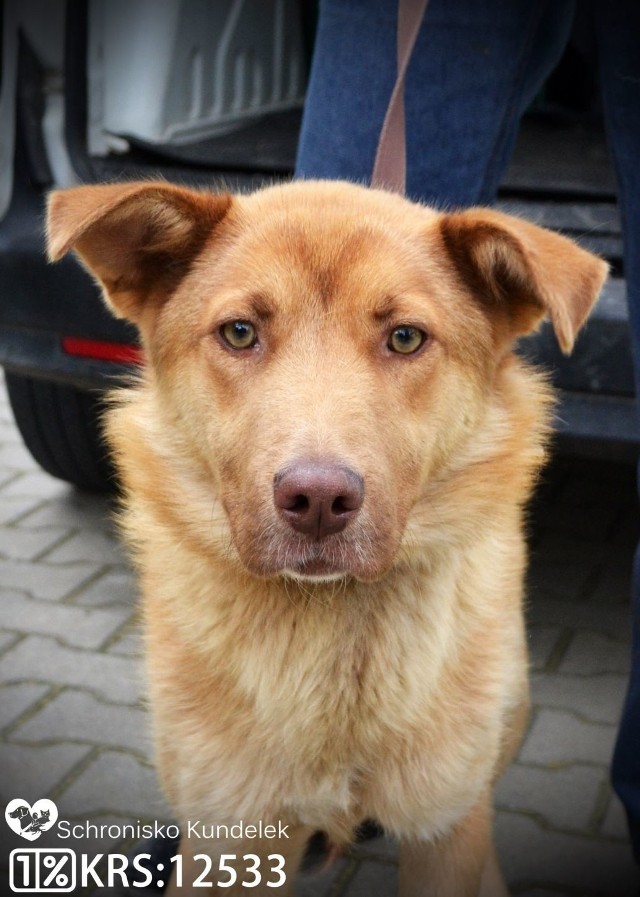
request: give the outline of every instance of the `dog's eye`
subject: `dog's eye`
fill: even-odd
[[[221,327],[220,332],[223,339],[231,348],[240,350],[252,348],[257,343],[257,335],[254,327],[250,322],[239,320],[228,322]]]
[[[389,337],[387,345],[390,350],[397,353],[406,354],[411,354],[417,352],[426,340],[426,333],[415,327],[406,325],[397,328],[392,331]]]

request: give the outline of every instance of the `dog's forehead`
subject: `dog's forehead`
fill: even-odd
[[[435,226],[437,213],[393,195],[350,185],[328,182],[317,184],[296,184],[264,191],[241,200],[237,207],[235,244],[230,260],[230,276],[252,279],[256,290],[280,290],[289,283],[308,284],[323,298],[334,298],[348,288],[348,292],[359,291],[365,283],[377,285],[376,293],[415,289],[422,280],[429,261],[429,233]]]
[[[239,207],[246,226],[255,231],[264,229],[275,235],[279,232],[286,236],[294,234],[316,243],[327,240],[327,247],[356,236],[361,240],[368,235],[383,242],[384,235],[407,236],[418,233],[439,217],[437,212],[393,194],[343,182],[296,182],[263,190],[240,199]]]

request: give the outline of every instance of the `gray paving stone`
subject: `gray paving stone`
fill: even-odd
[[[11,646],[15,645],[21,636],[15,633],[11,632],[5,632],[0,630],[0,655]]]
[[[51,549],[69,531],[63,527],[54,527],[36,530],[28,530],[15,527],[7,528],[0,529],[0,557],[24,561],[29,561]]]
[[[629,608],[618,605],[613,606],[595,602],[576,602],[557,597],[549,598],[537,596],[527,604],[527,618],[530,624],[538,624],[573,628],[577,630],[595,631],[618,639],[627,644],[630,625]]]
[[[341,858],[326,866],[305,874],[301,874],[297,877],[294,888],[295,897],[331,897],[335,893],[335,885],[345,873],[348,864],[345,859]],[[346,893],[341,889],[341,893]]]
[[[67,776],[76,765],[88,755],[90,748],[68,743],[44,747],[36,745],[19,745],[7,743],[0,743],[0,767],[2,771],[2,780],[0,790],[6,798],[23,797],[31,803],[42,797],[49,797],[62,778]],[[5,794],[10,788],[11,794]]]
[[[101,654],[81,649],[64,646],[49,638],[34,635],[26,638],[0,658],[0,681],[41,680],[64,686],[91,689],[108,701],[129,705],[137,705],[143,688],[141,666],[134,658],[109,654]]]
[[[592,724],[583,722],[570,713],[561,710],[543,709],[537,713],[519,755],[519,761],[548,766],[578,763],[593,763],[608,766],[611,759],[616,731],[616,727],[612,725]]]
[[[107,572],[76,596],[74,603],[86,607],[98,607],[122,606],[130,608],[134,605],[137,593],[134,574],[128,570],[120,570]]]
[[[599,767],[572,766],[559,769],[542,769],[515,763],[509,768],[498,783],[495,791],[496,805],[501,808],[538,814],[552,828],[587,832],[595,809],[602,785],[608,780],[608,772]]]
[[[100,563],[89,563],[64,567],[49,565],[42,563],[0,560],[0,579],[3,589],[17,589],[27,592],[36,598],[54,601],[58,601],[77,589],[99,572],[102,566]]]
[[[58,497],[67,493],[72,488],[66,483],[52,477],[40,469],[36,468],[23,473],[3,489],[3,494],[9,497],[27,497],[31,496],[39,498],[40,500]]]
[[[355,876],[344,893],[350,897],[371,897],[371,895],[379,895],[379,897],[393,897],[397,892],[398,871],[396,866],[392,864],[369,861],[361,864]]]
[[[7,469],[0,469],[0,490],[6,487],[17,478],[20,474],[16,471],[12,471]]]
[[[397,842],[390,837],[385,836],[366,840],[352,846],[349,850],[349,854],[354,857],[360,859],[372,859],[381,860],[387,862],[397,862],[399,846]]]
[[[73,646],[98,649],[126,621],[128,614],[126,610],[117,608],[88,610],[82,607],[37,600],[25,594],[0,590],[0,609],[4,626],[15,631],[54,636]],[[35,668],[42,670],[44,665],[34,657]],[[47,646],[39,646],[46,650]]]
[[[0,446],[0,468],[4,469],[21,470],[36,469],[36,463],[23,443],[19,442],[3,442]]]
[[[139,624],[133,622],[122,635],[109,647],[108,652],[115,654],[138,659],[142,657],[143,647],[141,634]]]
[[[589,632],[579,632],[575,634],[567,650],[559,667],[558,672],[565,674],[582,675],[588,676],[602,673],[615,673],[627,675],[629,670],[630,658],[630,631],[626,643],[622,640],[614,640],[607,636]]]
[[[533,703],[541,706],[563,708],[577,713],[594,722],[618,724],[628,682],[627,675],[605,674],[589,676],[571,676],[558,674],[551,676],[534,676],[532,680],[532,693]]]
[[[0,729],[3,729],[11,724],[27,710],[46,695],[51,687],[47,684],[40,685],[25,683],[11,685],[3,684],[0,688]],[[0,681],[4,680],[3,676]]]
[[[562,628],[540,625],[533,625],[528,628],[528,642],[530,665],[531,669],[537,671],[542,671],[548,662],[562,632]]]
[[[545,830],[534,821],[518,814],[502,811],[497,814],[496,833],[498,852],[505,877],[513,890],[540,888],[572,888],[574,893],[593,895],[599,897],[628,897],[634,893],[638,883],[638,874],[628,846]]]
[[[64,803],[65,811],[69,816],[92,819],[100,815],[117,815],[133,821],[140,819],[164,821],[172,821],[172,814],[161,794],[154,771],[134,757],[125,753],[105,750],[90,765],[65,791],[61,799]]]
[[[135,751],[142,755],[150,754],[149,721],[146,712],[140,708],[103,703],[87,692],[76,690],[69,690],[62,693],[45,705],[39,712],[13,731],[11,740],[17,743],[39,743],[61,741],[71,741],[94,745],[102,745]]]
[[[11,497],[7,496],[0,492],[0,526],[13,523],[24,516],[38,511],[43,503],[41,498]]]
[[[615,794],[612,794],[608,804],[605,816],[601,826],[601,833],[607,837],[618,838],[626,841],[629,837],[627,821],[626,815],[622,804]]]
[[[110,527],[110,519],[112,512],[107,498],[69,489],[58,496],[45,502],[40,501],[39,506],[33,508],[31,512],[21,520],[19,525],[28,528],[46,527],[60,525],[83,530],[90,528],[104,529]]]
[[[115,565],[124,563],[124,556],[114,533],[92,529],[88,529],[74,535],[45,556],[47,563],[56,564],[64,564],[82,562],[93,559],[99,558],[101,564]]]

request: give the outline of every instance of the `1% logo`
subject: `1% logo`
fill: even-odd
[[[16,849],[10,853],[10,886],[12,891],[19,893],[71,892],[75,887],[75,855],[72,850],[60,848],[36,849]]]

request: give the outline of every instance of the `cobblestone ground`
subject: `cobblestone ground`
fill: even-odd
[[[3,807],[11,798],[53,798],[63,820],[101,825],[170,819],[151,765],[141,679],[133,580],[110,525],[110,508],[105,498],[83,495],[39,471],[21,444],[0,384],[0,704],[0,792]],[[608,768],[625,688],[629,652],[628,581],[632,555],[638,534],[634,497],[634,470],[627,465],[564,458],[557,460],[547,473],[531,516],[532,558],[528,610],[533,673],[534,712],[522,751],[497,788],[497,834],[500,857],[513,893],[530,897],[633,895],[637,886],[621,809],[609,788]],[[297,897],[386,897],[395,893],[397,852],[393,843],[381,838],[362,845],[327,869],[300,880]],[[135,839],[112,839],[106,835],[73,842],[43,836],[36,846],[71,846],[89,853],[130,850]],[[9,849],[32,846],[7,830],[4,821],[0,862],[6,875]]]

